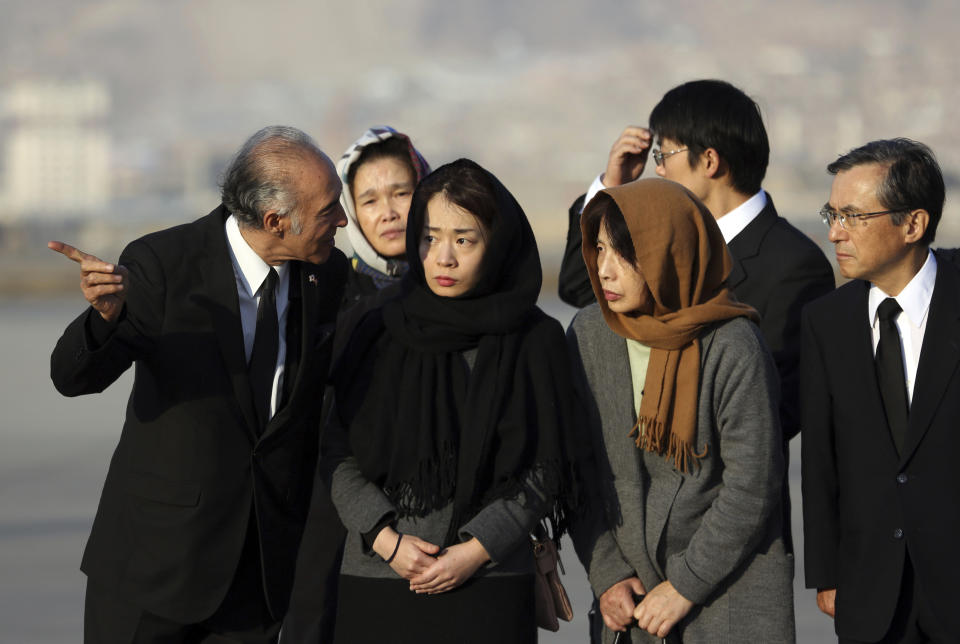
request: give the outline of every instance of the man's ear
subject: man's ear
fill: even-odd
[[[277,210],[268,210],[263,217],[263,230],[272,235],[282,238],[286,230],[288,223],[288,218],[281,216]]]
[[[924,209],[914,209],[908,214],[904,223],[904,241],[907,243],[918,243],[923,237],[929,224],[930,218],[929,213]]]
[[[713,148],[708,148],[700,155],[700,165],[705,175],[709,178],[719,178],[722,174],[723,161],[717,150]]]

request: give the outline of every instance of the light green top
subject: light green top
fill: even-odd
[[[630,339],[626,339],[629,363],[631,373],[635,414],[639,416],[639,411],[641,402],[651,348],[635,340]]]

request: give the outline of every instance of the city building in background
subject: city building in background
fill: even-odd
[[[28,219],[34,222],[58,222],[100,215],[107,209],[111,199],[111,141],[105,123],[111,112],[110,96],[105,84],[93,80],[72,82],[21,81],[9,87],[3,103],[2,118],[8,122],[7,135],[2,147],[4,169],[0,191],[0,210],[4,223],[16,223]]]

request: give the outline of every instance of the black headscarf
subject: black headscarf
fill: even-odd
[[[475,287],[459,297],[440,297],[428,289],[419,252],[429,195],[418,188],[413,197],[407,225],[407,253],[410,269],[404,279],[404,294],[361,322],[348,347],[349,364],[336,376],[338,409],[349,430],[351,448],[365,477],[381,486],[401,516],[422,516],[454,501],[454,515],[446,546],[456,541],[456,530],[492,499],[517,497],[526,481],[533,480],[553,503],[547,512],[558,535],[573,492],[572,435],[574,393],[562,327],[536,307],[542,276],[535,238],[523,210],[498,179],[470,160],[462,159],[435,171],[446,174],[459,167],[479,171],[496,199],[497,217],[480,265],[481,276]],[[472,371],[467,365],[461,352],[477,349]]]

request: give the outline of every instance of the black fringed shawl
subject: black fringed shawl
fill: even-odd
[[[349,430],[350,446],[365,477],[381,486],[401,516],[423,516],[454,501],[454,514],[446,545],[457,541],[457,529],[493,499],[517,497],[529,480],[548,498],[546,513],[558,537],[576,490],[573,437],[576,409],[568,355],[562,327],[536,307],[542,276],[535,240],[527,219],[514,198],[492,174],[486,173],[498,202],[498,218],[481,263],[481,280],[468,294],[454,298],[436,296],[428,288],[418,253],[427,204],[415,193],[407,223],[407,255],[410,265],[402,295],[374,312],[356,327],[335,378],[340,419]],[[462,352],[477,349],[472,371],[467,365]]]

